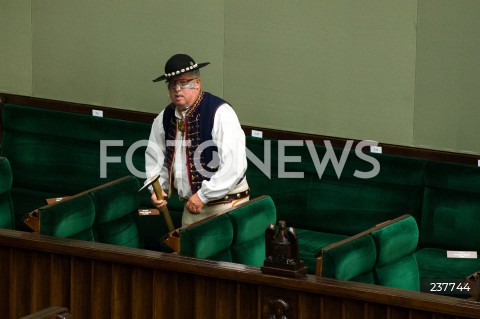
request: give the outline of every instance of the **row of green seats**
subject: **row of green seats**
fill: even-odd
[[[42,234],[58,237],[85,240],[137,248],[143,248],[143,240],[138,228],[137,214],[139,205],[139,181],[133,176],[127,176],[88,190],[49,205],[44,206],[27,215],[26,222],[31,228]]]
[[[378,225],[368,230],[326,247],[322,249],[317,260],[317,275],[323,277],[354,281],[410,290],[419,291],[420,287],[419,271],[415,255],[415,251],[418,243],[419,235],[418,227],[414,218],[407,214]]]

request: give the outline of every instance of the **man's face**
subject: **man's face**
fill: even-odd
[[[174,77],[167,82],[168,90],[170,98],[173,104],[175,104],[180,111],[192,105],[196,100],[199,94],[201,79],[196,77],[191,73],[185,73],[178,76]],[[181,87],[186,85],[188,87]]]

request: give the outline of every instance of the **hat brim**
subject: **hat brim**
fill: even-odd
[[[183,72],[180,70],[176,72],[175,73],[175,74],[171,76],[167,76],[167,74],[162,75],[157,78],[152,81],[154,82],[158,82],[163,80],[167,80],[169,78],[173,78],[171,77],[177,76],[182,74],[191,72],[199,69],[206,66],[207,65],[211,63],[209,62],[205,62],[203,63],[198,63],[196,68],[194,69],[184,70]]]

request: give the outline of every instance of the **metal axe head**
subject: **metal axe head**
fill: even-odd
[[[139,192],[146,188],[150,186],[154,183],[159,179],[159,175],[154,175],[156,176],[153,176],[145,181],[144,185],[140,188],[138,192]]]

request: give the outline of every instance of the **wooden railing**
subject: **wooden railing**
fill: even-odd
[[[480,318],[480,303],[467,300],[390,288],[309,276],[301,279],[276,277],[262,274],[258,268],[236,264],[197,259],[151,251],[46,236],[30,233],[0,229],[0,311],[2,318],[19,318],[53,305],[61,305],[69,309],[73,318],[201,318],[272,318],[275,310],[290,319],[319,318]]]

